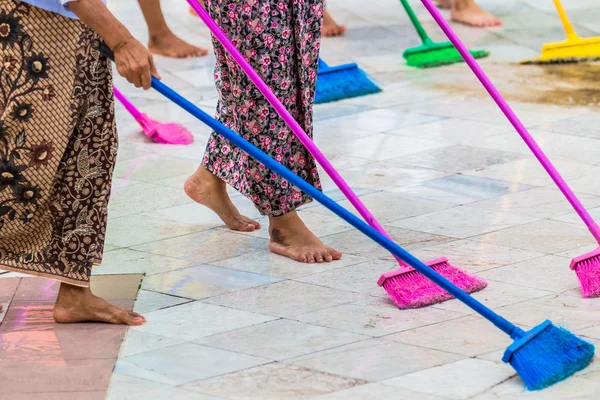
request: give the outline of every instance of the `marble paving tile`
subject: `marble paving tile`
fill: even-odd
[[[393,256],[381,246],[367,238],[360,231],[352,231],[326,237],[322,239],[325,244],[345,254],[353,254],[361,257],[386,259],[393,260]],[[385,230],[397,244],[410,251],[438,244],[447,243],[455,240],[455,238],[440,235],[393,227],[394,226],[384,226]],[[400,223],[392,223],[395,225]]]
[[[384,132],[411,126],[415,126],[441,119],[438,116],[407,112],[401,107],[391,107],[389,108],[381,108],[367,111],[348,117],[332,119],[327,121],[327,125],[333,125],[350,128],[367,130],[371,132]]]
[[[494,131],[498,129],[497,125],[482,123],[469,124],[471,121],[460,120],[455,117],[460,117],[474,113],[493,110],[496,106],[491,99],[466,96],[456,97],[443,97],[432,100],[410,104],[403,107],[408,111],[433,115],[450,118],[423,125],[414,126],[415,133],[419,132],[418,137],[423,136],[419,133],[428,125],[431,127],[426,132],[434,134],[436,138],[437,135],[432,128],[438,123],[442,124],[451,120],[451,124],[447,126],[439,131],[446,132],[450,130],[449,126],[457,126],[464,127],[464,131],[473,130],[478,130],[480,135],[485,135],[489,133],[488,131]]]
[[[459,268],[472,272],[478,272],[540,257],[545,254],[501,246],[469,239],[464,239],[423,248],[414,251],[414,255],[423,260],[435,259],[444,256],[448,258],[451,264]]]
[[[193,160],[177,157],[172,157],[156,154],[151,154],[146,156],[120,161],[116,164],[114,175],[117,178],[121,178],[140,182],[153,183],[158,180],[172,177],[183,174],[191,175],[198,168],[198,162]]]
[[[375,190],[387,190],[410,184],[413,184],[450,175],[450,173],[429,169],[399,164],[404,159],[402,158],[389,162],[376,162],[368,164],[364,166],[352,167],[339,171],[340,174],[351,187],[357,187]],[[322,179],[324,180],[323,174],[321,174]]]
[[[452,399],[468,399],[500,383],[515,374],[511,367],[483,360],[471,359],[466,359],[452,363],[384,381],[384,384],[393,386],[412,391],[426,393],[443,396]],[[472,379],[475,375],[478,379]]]
[[[369,337],[361,335],[285,319],[273,321],[203,338],[195,342],[202,345],[279,361],[297,357],[363,340]]]
[[[273,277],[290,279],[299,278],[327,271],[340,269],[360,263],[368,260],[367,258],[356,256],[349,254],[344,254],[342,259],[327,263],[315,263],[311,264],[303,263],[299,263],[286,257],[275,254],[267,250],[264,250],[253,253],[213,263],[215,265],[227,268],[240,270]]]
[[[59,364],[66,360],[116,359],[126,328],[122,326],[114,326],[106,329],[53,329],[37,331],[33,330],[9,330],[2,332],[0,343],[0,359],[4,362],[25,363],[47,362],[49,364]]]
[[[468,316],[394,334],[385,337],[386,340],[392,340],[411,345],[472,357],[505,348],[512,343],[512,340],[488,321],[478,316]]]
[[[340,376],[329,374],[291,365],[275,363],[262,366],[183,386],[185,389],[229,399],[252,400],[272,400],[288,398],[306,398],[338,391],[367,383],[366,382]]]
[[[576,334],[579,335],[589,338],[593,338],[599,340],[600,340],[600,324],[594,326],[577,331]]]
[[[170,399],[183,400],[223,400],[220,398],[191,391],[184,389],[180,387],[167,387],[167,388],[150,391],[138,396],[131,397],[132,399],[159,400]]]
[[[112,195],[109,205],[109,212],[110,218],[115,218],[137,214],[144,212],[149,212],[164,208],[170,207],[191,202],[190,200],[181,189],[177,189],[156,185],[144,183],[140,183],[120,188],[122,189]]]
[[[115,367],[115,372],[125,375],[159,382],[175,386],[202,380],[267,363],[268,360],[190,343],[182,343],[165,348],[153,350],[126,357],[120,358]]]
[[[322,237],[348,231],[354,229],[351,225],[329,211],[324,215],[311,213],[306,210],[302,210],[298,212],[300,217],[307,227],[318,237]],[[270,239],[269,229],[268,231],[269,222],[268,217],[261,217],[256,219],[264,228],[250,232],[242,232],[242,234],[248,235],[254,237],[258,237],[266,239]],[[313,208],[312,206],[309,210]]]
[[[121,249],[104,254],[102,265],[93,269],[93,275],[124,274],[142,274],[150,275],[189,267],[190,263],[186,261],[128,249]]]
[[[569,267],[569,263],[565,258],[549,255],[543,257],[497,268],[482,272],[480,275],[485,279],[491,281],[497,281],[559,293],[580,287],[576,274]]]
[[[97,359],[95,360],[65,360],[59,363],[52,363],[52,368],[48,368],[48,363],[44,361],[25,363],[21,361],[0,361],[0,378],[2,382],[0,386],[0,395],[20,393],[58,392],[67,388],[71,391],[103,391],[108,386],[115,359]],[[24,376],[28,377],[27,385],[22,384]]]
[[[133,311],[143,314],[178,305],[190,302],[193,300],[163,294],[141,289],[140,288],[134,307]]]
[[[265,322],[276,319],[274,317],[197,302],[193,302],[151,312],[145,314],[147,321],[144,325],[130,328],[130,330],[158,335],[185,341],[189,341],[227,331]]]
[[[403,162],[408,165],[435,169],[450,172],[460,172],[508,162],[523,158],[521,154],[499,150],[491,150],[465,145],[455,145],[433,149],[427,149],[421,152],[414,152],[403,157]]]
[[[445,144],[439,141],[411,138],[399,136],[382,134],[374,134],[367,137],[338,143],[336,147],[336,152],[348,156],[361,158],[374,161],[384,161],[401,157],[405,158],[411,154],[429,151],[435,149],[444,148]]]
[[[292,360],[293,364],[312,369],[358,379],[376,382],[452,362],[462,358],[456,354],[423,348],[402,343],[396,343],[380,339],[372,339],[338,347]]]
[[[360,197],[361,202],[367,207],[380,223],[384,223],[427,213],[451,207],[451,205],[446,203],[436,201],[422,200],[415,202],[414,198],[395,193],[385,192],[378,192],[376,193],[368,194]],[[323,206],[316,206],[307,210],[308,213],[314,213],[322,215],[331,215],[331,211]],[[348,200],[338,202],[340,205],[350,211],[357,216],[361,217]]]
[[[148,392],[169,387],[169,385],[153,380],[143,379],[132,376],[125,375],[115,371],[112,375],[106,396],[106,400],[128,400],[140,395],[144,395]]]
[[[518,193],[522,191],[528,191],[532,186],[499,180],[475,177],[459,174],[441,178],[435,179],[418,184],[403,187],[393,190],[394,193],[399,193],[419,198],[460,205],[501,196],[512,193]]]
[[[416,217],[406,219],[388,224],[394,227],[417,230],[422,232],[433,233],[462,239],[482,234],[484,233],[497,231],[504,232],[509,228],[535,221],[533,218],[505,213],[482,210],[466,206],[462,206],[439,211]],[[491,243],[502,245],[508,244],[497,242]],[[521,247],[508,245],[510,247]]]
[[[552,219],[554,220],[571,223],[577,225],[582,225],[583,222],[576,212],[572,209],[569,209],[566,213],[562,215],[556,216]],[[588,206],[587,210],[594,220],[597,220],[600,216],[600,207],[590,208],[591,202],[589,201],[585,201],[585,205]]]
[[[133,247],[134,250],[170,257],[181,259],[195,264],[210,263],[227,259],[267,248],[268,241],[264,239],[251,237],[244,235],[224,231],[211,230],[203,232],[155,242]],[[227,247],[222,246],[227,243]]]
[[[327,394],[321,396],[313,397],[314,400],[379,400],[384,398],[391,400],[404,400],[408,399],[413,400],[445,400],[441,397],[432,395],[413,392],[377,383],[371,383],[344,390]]]
[[[499,311],[507,319],[514,323],[535,326],[541,323],[546,319],[550,319],[555,325],[562,326],[572,331],[577,331],[582,329],[600,324],[600,316],[598,312],[600,308],[600,304],[592,299],[584,299],[573,296],[563,295],[555,295],[546,297],[535,299],[504,307]]]
[[[480,236],[476,239],[488,243],[517,248],[525,250],[546,253],[557,253],[572,249],[577,248],[589,243],[593,240],[585,227],[557,221],[547,220],[539,220],[490,233]]]
[[[498,164],[482,168],[478,167],[472,170],[463,172],[464,174],[469,175],[497,179],[501,179],[506,181],[515,182],[537,186],[553,185],[553,182],[547,173],[536,159],[532,157],[529,157],[502,164]],[[568,160],[554,158],[551,160],[560,173],[577,192],[586,193],[585,189],[590,187],[586,186],[581,188],[577,187],[577,179],[596,174],[600,171],[598,167]]]
[[[157,218],[146,216],[141,218],[140,215],[133,215],[123,217],[110,219],[107,226],[106,241],[109,244],[124,248],[185,235],[205,230],[207,229],[203,226],[190,224],[176,223]]]
[[[307,313],[296,317],[300,321],[376,337],[383,336],[443,321],[454,319],[463,316],[463,313],[432,308],[427,308],[412,310],[399,310],[388,299],[376,298],[360,302],[327,308],[314,312]]]
[[[596,397],[600,391],[600,383],[577,377],[571,377],[564,381],[555,384],[541,391],[527,391],[523,383],[519,377],[514,377],[499,384],[488,391],[473,398],[475,400],[505,400],[517,398],[543,400],[562,400],[591,399]]]
[[[564,134],[578,136],[600,139],[600,134],[597,129],[595,129],[600,121],[600,119],[597,113],[590,113],[556,121],[546,124],[545,128],[551,131]]]
[[[205,303],[218,305],[263,314],[287,318],[329,307],[354,302],[366,298],[359,294],[315,285],[292,281],[284,281],[270,285],[257,287],[204,300]]]
[[[60,392],[51,392],[29,393],[22,393],[4,394],[2,398],[4,400],[105,400],[105,390],[99,391],[82,391]]]
[[[576,213],[560,191],[554,187],[540,187],[501,196],[468,204],[472,207],[495,211],[504,212],[538,218],[550,218],[560,216],[565,214],[573,217],[578,218]],[[589,207],[596,207],[600,205],[600,197],[586,195],[582,195],[578,197]]]
[[[153,275],[146,277],[142,287],[147,290],[197,300],[259,286],[272,284],[280,281],[280,279],[263,275],[225,268],[207,264]]]
[[[119,352],[119,357],[126,357],[145,352],[165,348],[181,343],[183,341],[175,339],[137,331],[128,331],[124,339]]]
[[[563,114],[555,114],[539,111],[519,110],[518,116],[521,121],[527,128],[531,128],[543,124],[556,121],[568,117]],[[498,109],[484,111],[467,115],[462,118],[477,121],[495,123],[507,128],[509,129],[513,127],[508,121],[505,115]]]
[[[550,291],[532,288],[495,281],[487,280],[488,286],[484,289],[478,292],[472,294],[472,296],[490,308],[495,309],[508,305],[517,303],[528,300],[544,297],[554,293]],[[467,314],[474,314],[475,312],[460,301],[456,299],[453,299],[434,305],[435,308],[459,312]]]
[[[296,279],[299,281],[341,290],[359,293],[371,296],[379,296],[388,297],[383,289],[377,285],[377,281],[382,274],[394,270],[398,268],[398,262],[394,261],[371,260],[366,262],[343,268],[312,275],[307,277]]]
[[[156,211],[143,216],[158,218],[170,221],[179,224],[189,224],[195,226],[206,228],[225,227],[224,223],[214,212],[207,208],[193,202],[172,207],[168,207]],[[232,201],[241,213],[251,218],[257,218],[261,215],[251,201],[242,196],[232,197]]]
[[[55,281],[29,276],[27,278],[21,279],[17,289],[12,300],[16,302],[29,300],[37,302],[53,302],[56,298],[57,292],[60,285],[57,281]],[[13,277],[11,284],[15,282]]]

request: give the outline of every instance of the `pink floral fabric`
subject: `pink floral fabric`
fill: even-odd
[[[324,8],[324,0],[207,0],[205,4],[213,19],[217,22],[270,88],[302,126],[307,134],[312,137],[313,110],[321,30]],[[213,38],[216,57],[215,80],[219,95],[216,116],[221,122],[279,161],[302,178],[321,188],[315,161],[302,144],[220,44]],[[280,216],[313,200],[234,146],[220,135],[213,133],[209,140],[202,164],[207,169],[253,201],[262,215]]]

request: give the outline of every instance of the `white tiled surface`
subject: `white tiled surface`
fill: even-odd
[[[149,143],[120,105],[116,107],[120,134],[120,151],[110,217],[104,266],[95,273],[147,273],[135,309],[148,317],[147,325],[129,330],[114,374],[108,398],[166,399],[397,399],[434,400],[461,399],[599,399],[599,377],[594,368],[541,393],[527,393],[510,368],[500,362],[501,352],[510,340],[456,300],[419,310],[398,311],[375,283],[380,273],[396,267],[390,255],[315,203],[301,211],[308,225],[328,244],[344,252],[344,261],[328,264],[301,265],[267,252],[267,233],[243,234],[228,232],[211,212],[189,201],[180,186],[201,160],[210,130],[155,93],[136,90],[117,78],[117,84],[140,108],[155,118],[183,123],[195,134],[196,143],[184,148]],[[600,302],[579,299],[576,275],[568,269],[569,258],[587,251],[593,240],[524,145],[464,64],[418,71],[404,66],[401,51],[420,42],[397,1],[327,0],[329,9],[350,29],[344,37],[323,40],[322,55],[331,65],[355,61],[381,83],[382,94],[315,107],[315,141],[397,241],[425,260],[446,255],[453,264],[484,277],[490,285],[475,297],[526,328],[549,318],[589,338],[600,339]],[[558,78],[547,79],[540,89],[537,79],[545,73],[539,67],[518,67],[514,62],[536,55],[543,42],[565,37],[550,0],[480,0],[481,5],[502,17],[505,27],[485,30],[453,25],[469,47],[491,49],[491,58],[481,61],[512,106],[586,204],[600,218],[600,150],[597,103],[573,107],[523,101],[532,91],[543,101],[551,89],[564,83]],[[164,81],[212,114],[217,96],[212,80],[213,54],[200,59],[178,60],[156,58]],[[197,45],[210,46],[209,33],[180,0],[163,0],[163,10],[175,32]],[[581,35],[599,33],[600,8],[596,0],[564,2]],[[111,2],[110,6],[136,36],[146,41],[145,26],[135,2]],[[415,10],[435,40],[445,39],[420,5]],[[351,207],[329,179],[322,175],[325,191],[347,208]],[[246,198],[234,195],[233,202],[247,215],[259,216]],[[588,82],[569,81],[570,88],[588,87]]]

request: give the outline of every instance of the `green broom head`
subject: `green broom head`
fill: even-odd
[[[594,357],[594,345],[579,338],[565,329],[554,325],[547,319],[545,322],[526,332],[519,329],[511,335],[515,341],[505,351],[503,361],[509,363],[520,376],[528,390],[540,390],[565,379],[586,367]]]
[[[382,91],[376,84],[371,81],[364,71],[359,68],[355,63],[331,67],[324,65],[320,65],[317,77],[317,83],[314,103],[319,104],[331,102],[378,93]]]
[[[420,68],[428,68],[463,62],[464,60],[460,54],[456,49],[451,42],[436,43],[434,42],[428,42],[416,47],[410,48],[404,51],[403,56],[406,60],[409,66]],[[471,55],[475,58],[482,58],[487,57],[490,53],[484,50],[470,50]]]

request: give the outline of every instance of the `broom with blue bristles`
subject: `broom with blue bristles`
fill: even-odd
[[[594,356],[594,345],[579,338],[563,328],[557,327],[548,320],[528,331],[524,331],[490,309],[460,289],[434,270],[413,256],[384,235],[380,233],[318,190],[246,140],[207,114],[152,76],[152,87],[217,132],[243,151],[320,203],[360,231],[458,299],[511,337],[515,341],[505,351],[503,361],[510,363],[530,390],[539,390],[563,380],[586,367]],[[98,42],[101,51],[112,59],[112,55],[109,49]]]
[[[314,104],[319,104],[331,102],[378,93],[382,91],[376,84],[371,81],[364,71],[360,69],[356,63],[352,63],[331,67],[319,57],[317,80]]]

